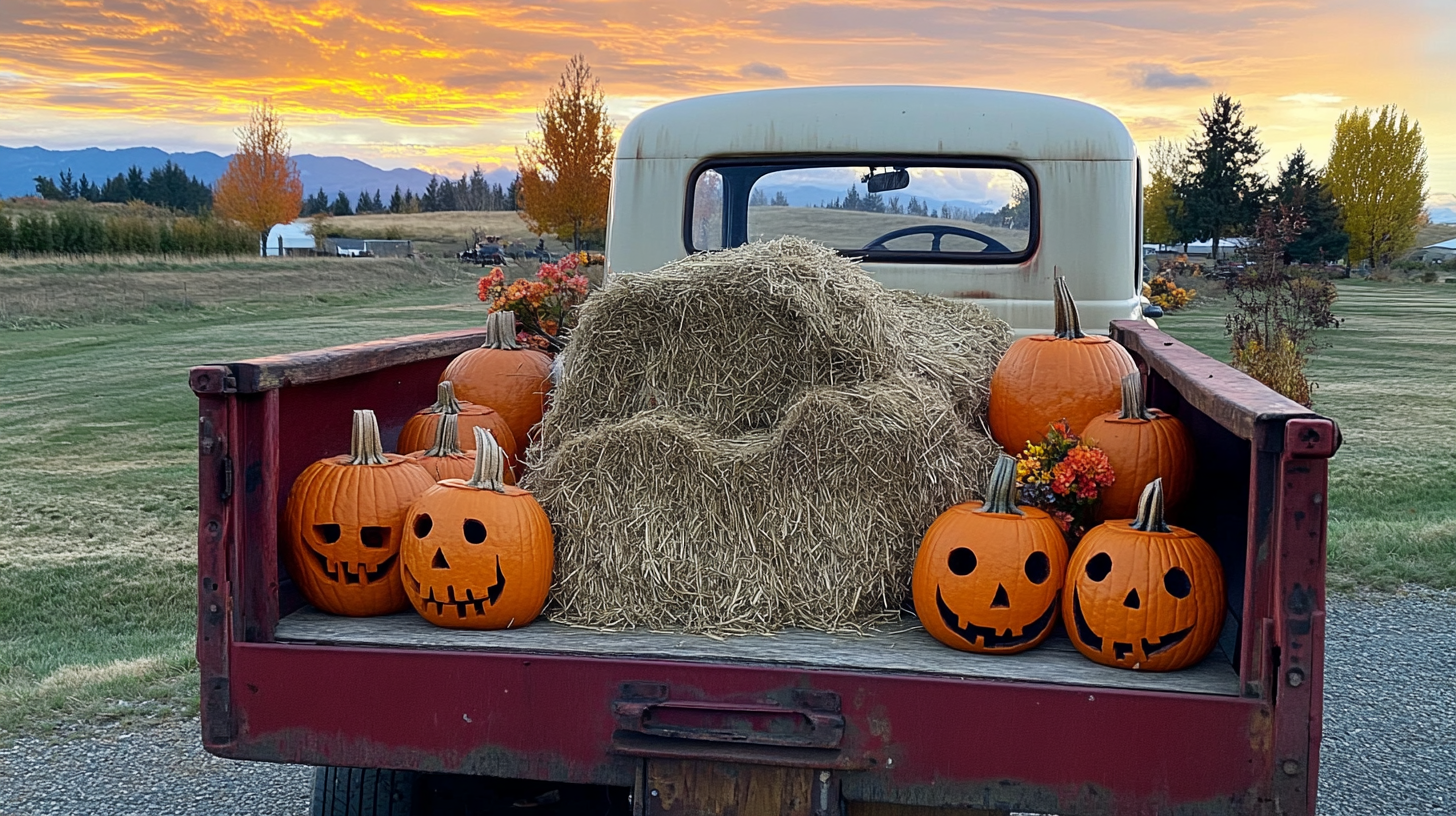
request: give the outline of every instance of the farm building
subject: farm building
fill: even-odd
[[[1148,254],[1149,247],[1158,253],[1163,254],[1169,253],[1184,254],[1191,258],[1208,258],[1212,251],[1212,242],[1207,240],[1183,244],[1155,245],[1144,245],[1144,255]],[[1219,246],[1219,260],[1229,260],[1242,256],[1251,242],[1249,238],[1232,237],[1220,239]]]
[[[1447,263],[1456,261],[1456,238],[1455,238],[1422,247],[1414,251],[1411,256],[1411,260],[1428,263]]]
[[[311,255],[315,253],[315,240],[309,231],[309,224],[307,220],[300,219],[291,223],[275,225],[270,231],[263,254],[267,256],[292,255]]]
[[[413,251],[411,240],[370,239],[326,238],[324,254],[353,257],[406,257]]]

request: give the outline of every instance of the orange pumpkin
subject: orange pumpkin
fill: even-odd
[[[1055,621],[1069,553],[1062,532],[1054,520],[1038,508],[1015,505],[1016,459],[1002,454],[994,468],[984,503],[974,501],[956,505],[941,514],[928,530],[919,551],[912,578],[912,597],[922,624],[931,635],[947,645],[971,652],[1008,654],[1030,649],[1047,638]]]
[[[355,410],[350,454],[320,460],[307,467],[294,482],[286,505],[283,522],[283,556],[288,572],[310,603],[331,614],[358,616],[389,614],[408,605],[398,575],[398,557],[405,515],[410,505],[435,482],[423,467],[401,455],[383,453],[376,417],[371,410]]]
[[[524,456],[531,430],[542,419],[550,386],[551,357],[542,352],[520,346],[516,340],[514,313],[508,311],[492,312],[487,319],[487,340],[481,348],[469,350],[456,357],[445,369],[441,380],[453,380],[457,394],[463,399],[493,408],[501,414],[511,431],[520,456]]]
[[[1024,337],[1013,343],[997,366],[991,380],[988,419],[993,438],[1012,456],[1022,451],[1028,441],[1042,440],[1052,422],[1064,418],[1073,430],[1083,428],[1095,416],[1119,408],[1121,378],[1137,368],[1128,352],[1108,337],[1085,335],[1080,329],[1079,315],[1063,276],[1056,280],[1054,299],[1056,321],[1055,334]]]
[[[519,446],[504,417],[490,407],[457,400],[451,380],[446,379],[437,385],[437,401],[408,418],[402,430],[396,446],[398,452],[408,454],[427,449],[434,445],[440,418],[447,414],[456,414],[466,435],[460,446],[463,451],[474,450],[474,436],[470,429],[474,427],[487,428],[513,464],[516,459]]]
[[[436,434],[433,446],[429,449],[409,454],[408,458],[426,468],[437,481],[453,478],[468,479],[473,475],[477,455],[475,450],[466,451],[461,448],[458,437],[459,415],[446,413],[440,415],[436,428]],[[506,468],[504,478],[507,484],[514,485],[515,479],[510,469]]]
[[[1136,520],[1108,521],[1086,533],[1072,557],[1062,604],[1063,621],[1074,645],[1086,658],[1104,665],[1144,671],[1170,671],[1193,665],[1203,659],[1216,643],[1224,621],[1225,589],[1221,564],[1211,547],[1194,532],[1165,524],[1162,480],[1153,480],[1141,494]]]
[[[484,429],[476,428],[476,467],[470,480],[446,479],[428,490],[409,508],[401,551],[404,592],[422,617],[434,624],[447,628],[492,629],[518,628],[531,622],[544,606],[554,567],[553,533],[547,515],[529,492],[504,484],[505,456]]]
[[[1122,406],[1120,412],[1110,412],[1094,418],[1080,434],[1085,439],[1093,440],[1106,454],[1116,479],[1112,486],[1101,491],[1097,515],[1099,519],[1129,518],[1136,512],[1140,490],[1151,481],[1161,478],[1167,507],[1175,509],[1189,492],[1194,474],[1194,453],[1189,433],[1178,418],[1145,405],[1141,376],[1134,371],[1123,378],[1122,385]]]

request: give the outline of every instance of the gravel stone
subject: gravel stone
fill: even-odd
[[[1323,738],[1319,776],[1319,816],[1350,816],[1385,813],[1419,816],[1456,813],[1456,592],[1407,587],[1395,593],[1332,594],[1328,599]],[[311,767],[225,760],[208,755],[202,748],[196,719],[156,726],[141,733],[125,733],[117,726],[79,726],[70,739],[22,739],[0,751],[0,816],[60,816],[64,814],[175,814],[179,816],[301,816],[309,812],[312,780]]]
[[[212,756],[202,749],[198,719],[156,725],[140,733],[124,733],[119,726],[81,726],[69,740],[22,738],[10,747],[0,748],[0,816],[60,816],[64,814],[122,816],[161,814],[184,816],[306,816],[310,811],[313,769],[306,766],[227,760]]]

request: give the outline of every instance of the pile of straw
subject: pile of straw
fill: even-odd
[[[917,543],[939,511],[976,494],[998,451],[981,428],[991,371],[1011,340],[1006,326],[978,307],[883,289],[851,261],[804,239],[786,238],[678,261],[656,272],[619,278],[588,301],[563,359],[553,403],[531,452],[527,483],[554,522],[557,548],[553,619],[578,625],[672,629],[723,634],[771,631],[791,626],[827,630],[856,629],[892,617],[905,600]]]

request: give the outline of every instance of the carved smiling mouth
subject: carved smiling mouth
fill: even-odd
[[[377,583],[386,577],[393,567],[398,555],[392,555],[383,561],[374,570],[368,570],[360,563],[357,570],[351,570],[352,564],[345,562],[334,562],[334,569],[330,568],[331,560],[313,550],[308,550],[317,561],[323,574],[334,581],[352,585],[361,583],[365,585]]]
[[[940,588],[937,586],[937,604],[943,624],[974,645],[979,637],[983,648],[989,649],[1014,647],[1033,642],[1047,629],[1054,617],[1058,604],[1055,598],[1045,612],[1036,620],[1024,627],[1020,635],[1013,635],[1009,629],[999,634],[995,628],[978,626],[972,623],[963,627],[959,623],[959,616],[949,608],[942,598]]]
[[[496,582],[486,589],[485,597],[477,598],[472,589],[465,589],[463,598],[457,598],[454,585],[446,586],[447,599],[436,598],[434,587],[429,588],[427,596],[421,599],[424,605],[424,610],[430,611],[432,606],[434,615],[443,615],[445,606],[454,606],[459,620],[463,620],[471,616],[485,614],[487,604],[494,607],[503,592],[506,580],[500,565],[499,555],[496,555]],[[407,585],[418,598],[424,589],[412,573],[407,564],[402,568]]]
[[[1074,623],[1078,637],[1082,643],[1099,652],[1102,651],[1104,639],[1093,631],[1086,621],[1082,611],[1078,592],[1074,588],[1073,603]],[[1146,638],[1142,638],[1140,643],[1144,660],[1145,660],[1182,642],[1195,628],[1191,626],[1182,630],[1167,634],[1161,636],[1155,645]],[[1113,648],[1115,659],[1120,661],[1125,659],[1134,650],[1134,644],[1114,641]]]

